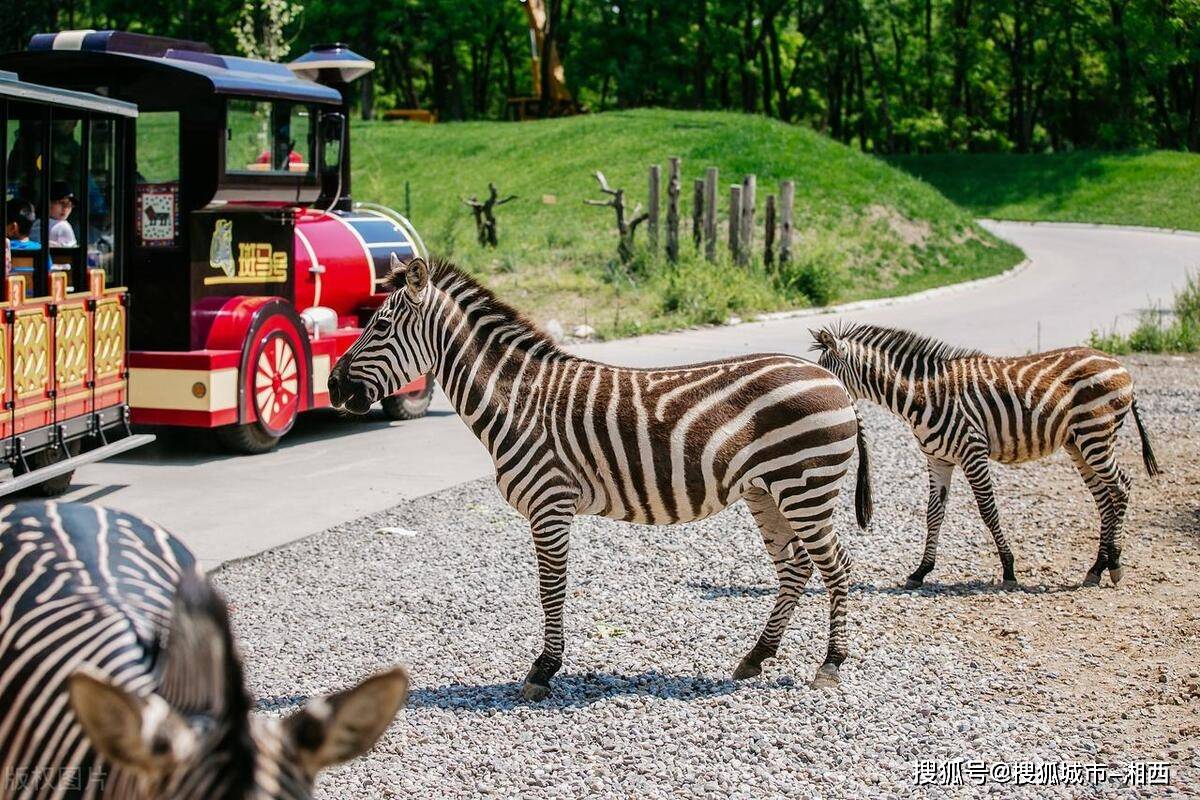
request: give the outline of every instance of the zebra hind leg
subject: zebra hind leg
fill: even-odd
[[[793,614],[799,594],[810,579],[814,566],[796,537],[789,522],[780,511],[772,496],[760,489],[753,489],[746,494],[746,502],[759,528],[768,554],[774,564],[778,581],[778,591],[775,603],[763,631],[753,649],[742,658],[733,674],[735,680],[753,678],[760,674],[763,660],[776,656],[778,646]]]
[[[819,470],[812,470],[805,475],[806,480],[801,487],[771,492],[804,552],[820,572],[828,593],[830,606],[828,647],[825,661],[818,669],[811,686],[815,688],[829,687],[838,684],[838,671],[848,652],[846,625],[846,604],[849,586],[850,558],[833,529],[831,521],[838,493],[838,485],[845,471],[824,474]]]
[[[980,515],[993,537],[1002,566],[1002,586],[1007,589],[1017,588],[1018,584],[1015,576],[1014,555],[1001,527],[999,512],[996,505],[993,485],[991,479],[989,458],[985,444],[972,449],[962,463],[964,472],[973,491]]]
[[[1108,554],[1106,544],[1109,538],[1108,531],[1113,522],[1113,508],[1110,496],[1104,483],[1096,472],[1092,468],[1074,443],[1069,443],[1066,448],[1082,478],[1093,497],[1100,520],[1100,533],[1097,559],[1089,570],[1083,582],[1083,586],[1098,586],[1108,562]]]
[[[1098,432],[1100,439],[1087,442],[1085,437],[1079,437],[1072,443],[1070,453],[1094,498],[1101,517],[1101,534],[1097,559],[1085,578],[1084,586],[1098,586],[1104,571],[1107,568],[1114,586],[1123,578],[1120,560],[1122,545],[1122,530],[1132,481],[1116,461],[1114,449],[1114,429]]]

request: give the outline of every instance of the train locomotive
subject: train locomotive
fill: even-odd
[[[130,212],[112,238],[130,294],[128,375],[130,415],[134,424],[210,428],[231,451],[256,454],[272,449],[304,410],[329,406],[326,382],[331,365],[357,339],[361,326],[385,296],[383,284],[392,252],[404,260],[425,253],[419,235],[404,216],[387,207],[352,200],[349,124],[350,83],[373,68],[373,63],[339,44],[319,45],[287,65],[215,53],[204,43],[116,31],[71,31],[33,36],[26,51],[0,56],[0,68],[16,71],[24,79],[137,105],[133,136],[118,157],[120,182]],[[433,392],[432,379],[420,378],[384,402],[384,412],[397,420],[423,416]],[[92,188],[81,183],[77,191],[85,197]]]

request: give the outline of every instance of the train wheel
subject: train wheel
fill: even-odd
[[[60,496],[66,492],[70,485],[75,471],[71,471],[44,481],[25,490],[30,495],[49,498]],[[57,448],[51,447],[30,455],[26,460],[31,471],[52,465],[63,458],[62,454]],[[67,442],[68,453],[72,456],[78,455],[81,449],[79,441]],[[23,470],[18,469],[14,471],[14,477],[24,474]]]
[[[261,454],[274,449],[281,437],[291,429],[299,412],[299,393],[302,388],[300,361],[293,340],[282,330],[273,330],[260,340],[250,361],[253,366],[244,377],[246,403],[253,411],[254,420],[248,423],[227,426],[217,429],[218,438],[226,448],[241,454]]]
[[[382,405],[383,412],[390,420],[413,420],[422,417],[426,414],[431,403],[434,386],[433,375],[427,375],[425,385],[422,390],[407,394],[394,395],[383,400]]]

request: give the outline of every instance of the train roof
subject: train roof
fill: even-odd
[[[7,58],[9,65],[34,64],[49,59],[63,60],[88,70],[104,69],[106,65],[139,68],[198,79],[206,83],[214,94],[266,97],[327,104],[340,104],[343,98],[336,89],[296,76],[286,65],[255,59],[214,53],[207,44],[163,37],[108,30],[104,31],[69,31],[33,35],[26,52]]]
[[[47,103],[81,109],[128,117],[136,117],[138,113],[136,105],[95,94],[50,87],[21,80],[16,73],[0,70],[0,98]]]

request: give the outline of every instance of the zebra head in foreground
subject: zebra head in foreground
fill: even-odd
[[[758,676],[763,660],[774,656],[807,581],[818,570],[829,590],[830,617],[827,653],[813,684],[833,685],[848,648],[845,621],[850,559],[832,527],[842,479],[858,447],[859,467],[855,511],[863,527],[872,515],[864,435],[847,390],[828,371],[790,355],[758,354],[697,364],[637,370],[590,361],[568,353],[468,275],[443,261],[430,267],[417,258],[406,266],[393,259],[392,292],[331,372],[329,387],[332,404],[360,412],[422,373],[433,372],[454,408],[492,455],[499,492],[531,525],[544,620],[543,648],[525,679],[522,696],[535,700],[545,697],[564,655],[563,620],[570,524],[580,514],[651,525],[667,525],[703,519],[742,499],[749,506],[777,573],[779,595],[758,641],[736,667],[734,678]]]
[[[409,681],[402,667],[379,674],[346,691],[311,700],[286,719],[253,715],[225,602],[198,570],[189,551],[169,533],[135,516],[79,504],[25,503],[0,510],[0,785],[3,798],[106,798],[114,800],[300,800],[311,797],[316,772],[355,757],[372,747],[404,702]]]
[[[976,350],[960,348],[912,332],[871,325],[849,325],[812,331],[820,364],[840,378],[854,398],[877,402],[908,423],[928,461],[929,483],[926,544],[921,563],[906,581],[909,588],[919,587],[934,566],[938,536],[956,466],[962,468],[999,552],[1005,585],[1016,586],[1013,555],[1001,528],[990,475],[990,460],[1011,464],[1047,457],[1060,448],[1066,449],[1093,497],[1101,520],[1099,552],[1083,583],[1097,586],[1106,568],[1114,585],[1121,579],[1122,529],[1132,481],[1116,459],[1116,436],[1127,413],[1131,411],[1140,437],[1145,470],[1152,477],[1160,473],[1135,399],[1131,375],[1117,360],[1093,348],[1066,348],[1020,357],[993,357]]]

